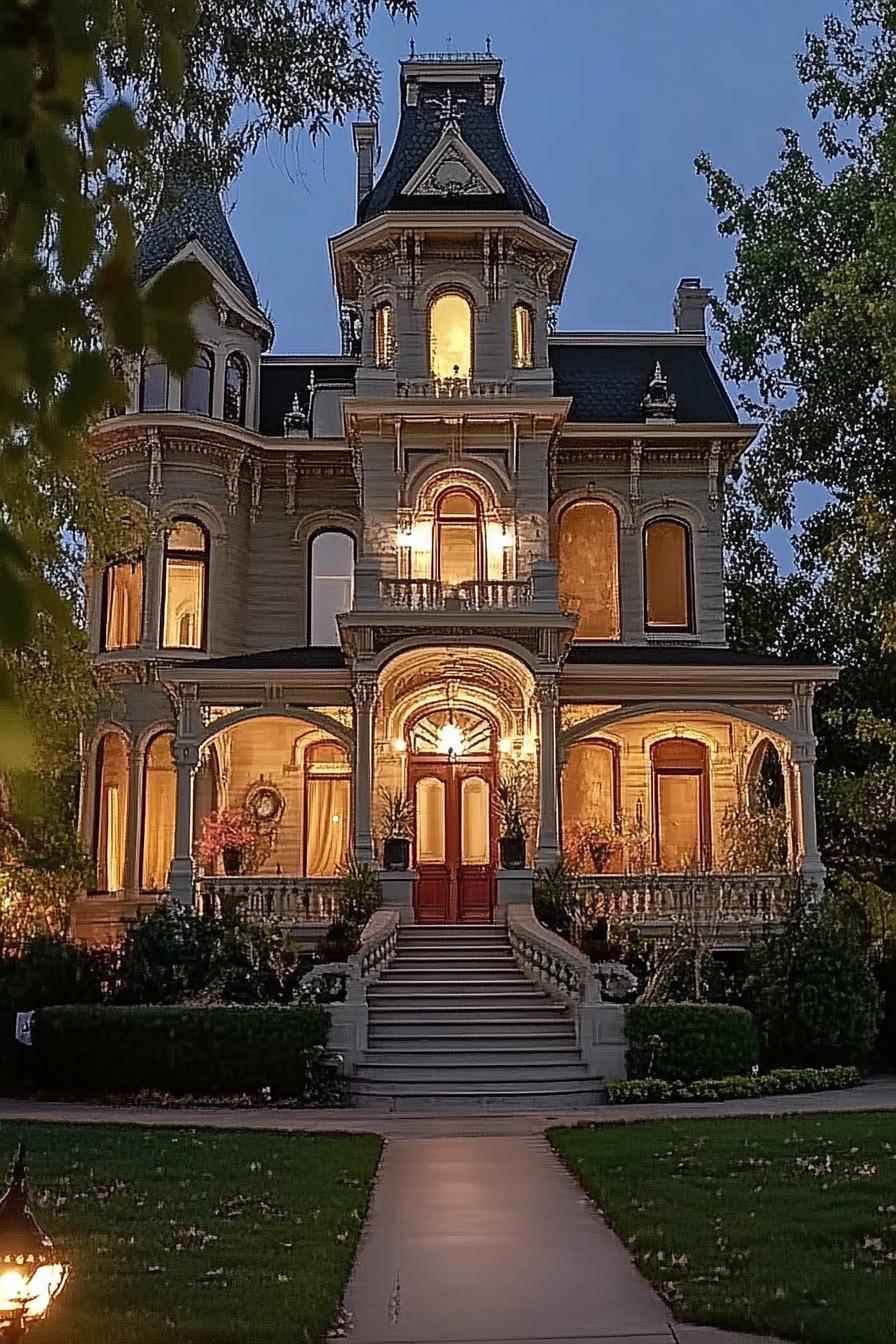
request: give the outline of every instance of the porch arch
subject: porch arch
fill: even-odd
[[[788,742],[792,746],[802,738],[786,725],[744,707],[719,702],[695,701],[684,704],[680,701],[650,701],[627,706],[598,715],[567,728],[561,735],[561,743],[564,750],[580,739],[593,735],[614,724],[659,713],[674,715],[678,718],[685,714],[710,713],[751,724],[760,729],[775,743],[775,739]]]
[[[354,745],[354,732],[327,715],[313,709],[302,707],[298,708],[281,704],[246,707],[216,720],[192,741],[200,748],[210,743],[223,732],[242,723],[257,719],[286,719],[300,722],[321,729],[351,751]]]

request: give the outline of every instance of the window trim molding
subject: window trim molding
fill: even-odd
[[[529,370],[535,368],[535,311],[530,303],[518,299],[513,304],[511,310],[511,365],[514,371]],[[519,309],[528,315],[529,329],[528,333],[529,343],[529,361],[524,363],[517,360],[517,343],[516,314]]]
[[[249,413],[251,378],[250,363],[243,351],[233,347],[223,356],[223,384],[222,419],[224,423],[234,425],[239,428],[247,428],[250,417]],[[242,399],[242,417],[234,421],[226,416],[227,401],[227,379],[228,371],[232,361],[241,365],[244,375]]]
[[[698,738],[684,734],[663,736],[654,740],[649,748],[651,807],[651,855],[658,872],[666,871],[660,867],[660,809],[658,779],[662,775],[684,775],[700,778],[700,861],[699,872],[712,872],[714,843],[712,816],[711,769],[712,752],[705,742]],[[656,762],[657,751],[670,743],[681,742],[700,749],[702,756],[702,764],[699,773],[693,766],[658,766]]]
[[[395,306],[390,297],[385,297],[376,302],[373,307],[373,344],[374,366],[378,369],[394,369],[396,362],[397,335],[396,330],[396,315]],[[391,331],[391,347],[384,352],[380,351],[380,317],[387,309],[390,313]]]
[[[601,734],[593,734],[576,740],[568,745],[564,753],[564,768],[560,778],[559,801],[561,836],[564,818],[564,797],[563,784],[568,763],[573,751],[577,748],[591,746],[599,746],[610,751],[612,759],[612,787],[613,791],[612,812],[614,828],[618,829],[623,819],[622,796],[622,748],[618,741]]]
[[[183,414],[192,415],[210,419],[214,418],[214,403],[216,364],[216,358],[214,350],[202,342],[197,348],[193,363],[185,370],[180,379],[180,408]],[[199,368],[199,361],[204,354],[209,360],[209,382],[208,411],[202,411],[190,410],[184,406],[184,396],[188,375],[195,368]]]
[[[147,364],[147,353],[145,349],[141,356],[138,389],[138,409],[140,413],[149,414],[159,414],[170,410],[171,384],[171,372],[167,362],[156,355],[151,362],[153,366],[165,368],[165,385],[164,406],[159,408],[145,408],[145,376]]]
[[[428,294],[426,308],[426,357],[427,377],[433,380],[439,377],[433,368],[432,331],[432,317],[435,306],[442,299],[448,297],[459,297],[467,303],[469,311],[470,364],[469,372],[466,376],[470,381],[476,378],[476,341],[475,334],[477,314],[477,304],[471,292],[463,285],[449,281],[445,281]],[[458,373],[458,377],[463,379],[465,375]]]
[[[591,636],[580,636],[574,630],[571,642],[588,645],[613,645],[621,643],[623,639],[622,535],[623,531],[623,520],[616,504],[611,498],[590,494],[577,498],[572,498],[562,503],[555,516],[556,541],[555,552],[558,568],[558,592],[562,587],[561,540],[562,522],[563,517],[569,510],[583,505],[596,504],[610,509],[615,518],[616,528],[616,610],[618,630],[618,635],[605,637]]]
[[[208,632],[211,565],[211,535],[207,526],[197,518],[178,514],[170,519],[170,523],[165,532],[162,547],[162,577],[159,616],[159,649],[177,653],[187,652],[200,653],[208,651]],[[168,562],[171,558],[189,560],[201,559],[204,567],[203,605],[200,636],[200,643],[196,646],[173,645],[166,644],[164,638],[168,596]],[[202,552],[171,550],[169,543],[171,531],[180,523],[188,523],[199,528],[204,540],[204,546]]]
[[[308,824],[310,791],[308,782],[314,778],[339,779],[349,780],[349,811],[346,830],[348,844],[347,849],[351,851],[354,831],[353,798],[353,773],[351,753],[344,743],[334,738],[324,738],[305,744],[302,751],[302,822],[301,873],[304,878],[308,878]],[[332,743],[342,750],[345,757],[345,770],[315,776],[313,770],[313,760],[309,763],[308,756],[318,747]]]
[[[642,542],[641,546],[643,585],[643,620],[645,633],[657,637],[697,633],[694,571],[695,567],[693,529],[689,521],[673,514],[660,513],[646,519],[642,526]],[[686,624],[674,625],[659,625],[651,623],[648,616],[649,604],[649,575],[647,543],[649,529],[658,523],[673,523],[683,530],[685,537],[685,588],[688,620]]]
[[[444,524],[441,514],[441,502],[448,494],[463,494],[475,503],[475,522],[477,537],[477,572],[474,582],[481,582],[487,577],[487,559],[483,502],[473,490],[465,485],[457,485],[447,484],[435,497],[433,503],[433,544],[431,556],[431,576],[434,581],[443,582],[441,571],[441,535]]]
[[[323,534],[336,533],[349,537],[352,543],[353,552],[352,569],[352,591],[354,595],[354,569],[357,563],[358,553],[358,538],[356,533],[344,525],[332,525],[322,523],[309,532],[305,540],[306,570],[306,648],[341,648],[341,639],[335,644],[315,644],[312,639],[314,574],[313,557],[313,549],[315,540]]]

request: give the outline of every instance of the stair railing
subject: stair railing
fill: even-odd
[[[378,979],[395,955],[398,943],[399,915],[396,909],[379,909],[373,913],[362,931],[359,946],[345,964],[345,1000],[329,1005],[330,1019],[329,1048],[341,1058],[343,1072],[348,1075],[353,1073],[369,1042],[369,1009],[367,999],[367,987]]]

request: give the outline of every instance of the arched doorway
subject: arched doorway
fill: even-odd
[[[414,913],[419,923],[490,923],[493,917],[497,843],[494,809],[497,739],[496,726],[490,716],[475,709],[453,707],[449,704],[424,710],[410,723],[407,738],[408,762],[408,794],[412,808],[414,861],[418,875]]]

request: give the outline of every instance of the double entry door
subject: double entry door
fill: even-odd
[[[458,762],[426,758],[409,761],[409,790],[415,809],[415,865],[418,875],[415,903],[416,920],[421,923],[487,923],[492,921],[496,859],[494,812],[494,761]]]

